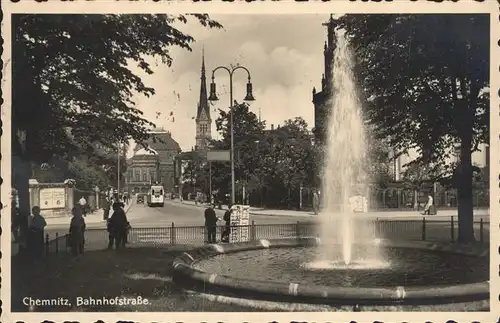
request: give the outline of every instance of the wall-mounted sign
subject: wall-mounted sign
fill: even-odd
[[[40,209],[56,209],[65,207],[66,197],[66,193],[65,188],[41,188],[40,191],[40,206],[39,204]]]

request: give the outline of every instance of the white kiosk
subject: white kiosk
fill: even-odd
[[[246,205],[233,205],[231,208],[232,212],[231,213],[231,220],[230,218],[231,230],[229,240],[230,243],[239,242],[245,242],[250,240],[249,223],[249,210],[250,206]]]
[[[363,196],[359,195],[357,196],[353,196],[349,198],[349,202],[353,212],[356,213],[367,213],[368,211],[368,199]]]

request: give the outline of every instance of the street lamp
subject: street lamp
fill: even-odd
[[[220,66],[216,68],[212,71],[212,81],[210,85],[210,95],[208,99],[211,101],[217,101],[218,99],[216,94],[215,73],[217,70],[222,69],[227,71],[229,75],[230,97],[230,105],[229,107],[231,112],[230,121],[230,136],[231,146],[230,150],[231,158],[231,194],[232,204],[235,204],[235,180],[234,157],[234,147],[233,114],[233,75],[236,70],[241,69],[245,70],[248,75],[248,81],[246,86],[247,92],[244,101],[254,101],[255,99],[252,93],[252,86],[250,72],[246,67],[238,65],[239,66],[230,66],[229,68],[224,66]]]

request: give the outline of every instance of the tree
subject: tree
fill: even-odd
[[[472,168],[471,155],[477,149],[479,144],[488,142],[489,106],[489,15],[345,15],[338,20],[338,25],[346,30],[356,55],[358,64],[356,70],[361,87],[366,95],[368,120],[375,126],[378,137],[389,138],[391,145],[401,154],[412,148],[417,148],[421,155],[415,162],[423,165],[431,163],[444,165],[451,153],[449,147],[460,146],[460,162],[454,171],[458,192],[459,242],[474,241],[472,191]]]
[[[235,101],[231,110],[227,112],[219,109],[219,117],[215,120],[217,130],[221,135],[221,140],[214,140],[210,143],[211,149],[218,150],[230,150],[231,146],[231,133],[230,122],[231,114],[233,114],[235,173],[235,180],[245,183],[255,172],[258,167],[258,157],[255,153],[258,147],[257,143],[262,137],[265,125],[264,122],[259,121],[257,115],[250,111],[247,103],[239,103]],[[231,166],[229,162],[212,162],[212,187],[219,190],[219,197],[231,192]],[[209,167],[208,163],[204,163],[201,175],[205,179],[199,181],[208,184],[209,172]],[[208,192],[208,187],[206,187],[206,192]]]
[[[12,15],[12,55],[13,59],[12,96],[13,179],[20,196],[20,214],[29,214],[28,170],[30,162],[44,162],[63,155],[71,159],[80,155],[89,156],[94,155],[96,142],[105,147],[113,148],[117,142],[127,142],[129,138],[140,143],[147,139],[146,127],[153,125],[142,117],[142,112],[136,108],[132,99],[135,94],[154,95],[156,90],[144,84],[131,68],[136,67],[149,74],[154,73],[146,57],[153,57],[168,65],[172,63],[169,48],[175,46],[188,50],[194,39],[175,27],[175,23],[186,22],[189,17],[196,19],[205,27],[222,27],[204,14],[182,15],[29,15]]]
[[[268,205],[281,206],[290,206],[299,201],[298,195],[301,186],[314,186],[317,153],[311,141],[312,137],[306,122],[301,118],[297,118],[286,120],[283,126],[273,130],[264,130],[264,123],[259,121],[256,115],[249,111],[249,106],[243,103],[234,106],[232,112],[227,112],[221,111],[219,117],[216,121],[217,128],[222,136],[221,140],[212,142],[212,149],[230,149],[230,132],[229,121],[233,112],[234,116],[235,175],[240,187],[244,185],[251,202],[264,202]],[[230,163],[214,163],[212,165],[212,179],[213,187],[220,189],[221,196],[230,191],[231,181]],[[199,174],[200,178],[208,178],[208,165],[206,165],[203,174]]]
[[[312,144],[312,137],[311,132],[307,129],[308,125],[304,119],[299,117],[285,121],[283,126],[267,132],[264,140],[265,144],[264,153],[266,157],[262,158],[264,165],[260,166],[265,170],[264,176],[268,189],[274,192],[272,199],[280,204],[287,207],[298,206],[299,200],[300,188],[304,186],[315,186],[315,176],[317,152]]]

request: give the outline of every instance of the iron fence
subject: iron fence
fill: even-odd
[[[365,221],[356,224],[357,231],[353,234],[361,234],[376,238],[381,238],[397,240],[416,240],[454,242],[458,236],[458,227],[456,217],[450,217],[449,221],[443,220],[427,220],[423,218],[419,220],[377,220],[369,222]],[[177,226],[173,223],[170,227],[147,228],[133,228],[129,231],[127,239],[130,245],[146,245],[155,246],[178,245],[200,245],[206,243],[207,237],[207,229],[202,226]],[[331,237],[337,236],[336,223],[327,227],[312,222],[300,222],[285,224],[257,224],[253,222],[247,226],[231,226],[231,232],[240,231],[247,235],[249,240],[310,237],[328,236],[331,231]],[[90,229],[85,232],[85,249],[90,250],[103,249],[107,247],[108,239],[108,232],[104,229]],[[46,235],[45,249],[47,254],[65,252],[69,250],[68,235],[60,236],[56,235],[52,237]],[[474,222],[474,232],[476,239],[479,243],[489,243],[489,222],[481,219]],[[225,226],[219,226],[216,233],[219,241]]]

